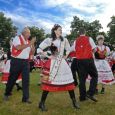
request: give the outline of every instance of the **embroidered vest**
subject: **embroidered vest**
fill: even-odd
[[[17,50],[15,46],[13,45],[12,47],[11,54],[13,57],[17,57],[23,50]],[[22,37],[21,36],[20,34],[19,36],[20,44],[23,45],[24,45],[24,42]],[[28,42],[29,44],[29,39]]]
[[[76,58],[79,59],[92,59],[93,57],[92,48],[89,41],[89,37],[85,36],[79,36],[81,37],[77,38],[75,47],[76,51]]]
[[[97,51],[99,55],[100,60],[101,59],[105,59],[106,57],[107,50],[106,49],[106,45],[103,51],[101,51],[97,46]]]

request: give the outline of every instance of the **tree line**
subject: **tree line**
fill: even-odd
[[[66,35],[66,37],[67,37],[69,41],[74,40],[79,36],[79,29],[80,27],[84,27],[86,29],[86,33],[87,35],[92,37],[94,40],[95,42],[96,40],[96,36],[99,34],[103,34],[105,38],[105,44],[109,46],[111,49],[115,48],[115,16],[113,16],[111,17],[111,21],[107,23],[109,24],[106,26],[110,29],[106,32],[101,32],[99,31],[103,28],[100,22],[98,21],[100,20],[94,20],[93,22],[89,22],[84,20],[81,20],[79,17],[75,16],[74,15],[73,20],[71,23],[71,27],[70,25],[71,30],[69,35]],[[5,17],[4,13],[2,12],[0,12],[0,47],[3,47],[7,49],[9,48],[9,43],[10,39],[16,36],[18,28],[14,25],[12,20],[10,19],[12,18],[9,18]],[[37,47],[38,45],[41,41],[47,37],[51,36],[49,35],[51,34],[46,34],[44,29],[42,28],[37,27],[35,26],[31,26],[33,27],[29,27],[31,32],[31,36],[36,36],[37,40]]]

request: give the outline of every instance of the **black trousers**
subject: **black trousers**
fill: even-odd
[[[74,57],[71,65],[71,69],[74,81],[75,86],[79,85],[78,84],[76,73],[77,71],[77,67],[76,63],[77,59],[75,58]]]
[[[35,69],[34,65],[34,61],[32,60],[29,62],[30,66],[30,71],[31,73],[33,69]]]
[[[89,95],[93,96],[95,92],[97,84],[98,76],[97,70],[95,64],[94,65],[94,60],[92,59],[87,59],[79,60],[77,59],[76,63],[79,79],[79,87],[80,95],[80,99],[85,99],[86,97],[86,86],[85,82],[86,84],[86,78],[88,77],[88,73],[91,77],[91,79],[89,89]]]
[[[22,76],[22,86],[23,96],[22,101],[25,101],[29,99],[29,64],[28,60],[22,59],[11,58],[10,69],[10,75],[6,86],[5,95],[8,96],[9,96],[9,95],[11,92],[13,88],[13,86],[14,86],[17,79],[21,72]]]

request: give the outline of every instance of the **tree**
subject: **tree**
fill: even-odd
[[[0,39],[1,45],[0,43],[1,47],[8,48],[9,48],[9,43],[10,39],[16,35],[17,31],[17,27],[13,25],[13,23],[11,19],[4,16],[4,13],[0,12]]]
[[[46,38],[51,37],[51,34],[46,34]]]
[[[98,20],[96,20],[90,23],[83,20],[80,20],[76,15],[75,17],[74,15],[73,20],[71,23],[71,34],[66,36],[67,38],[71,40],[74,39],[79,36],[79,29],[80,27],[84,27],[86,29],[86,33],[89,37],[90,36],[95,39],[96,37],[99,32],[99,31],[102,27]]]
[[[89,36],[91,36],[95,41],[96,39],[95,40],[96,36],[100,33],[99,31],[102,27],[98,20],[96,20],[92,22],[87,24],[86,29],[87,33],[85,33]]]
[[[108,36],[109,39],[108,44],[112,46],[110,47],[114,47],[115,49],[115,16],[112,16],[111,19],[110,23],[108,23],[107,27],[109,27]]]
[[[38,47],[38,45],[39,45],[42,40],[43,42],[43,40],[45,37],[46,36],[45,33],[44,29],[41,28],[40,30],[38,27],[32,26],[33,27],[29,27],[31,32],[31,36],[33,37],[34,36],[35,37],[36,35],[36,41],[37,39],[36,44],[37,42],[36,47]]]

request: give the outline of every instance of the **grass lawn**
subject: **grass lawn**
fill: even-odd
[[[49,93],[48,97],[46,101],[46,107],[48,108],[48,112],[42,112],[37,108],[39,99],[40,101],[41,93],[42,92],[39,85],[38,87],[37,85],[39,78],[39,72],[37,71],[35,71],[31,74],[30,79],[30,99],[32,102],[32,104],[25,104],[21,102],[22,94],[22,92],[21,91],[17,91],[15,87],[14,87],[13,91],[13,95],[11,96],[9,101],[5,102],[3,100],[3,95],[5,87],[4,85],[0,83],[0,115],[115,115],[115,85],[110,86],[106,86],[106,93],[104,94],[100,94],[95,97],[97,97],[99,101],[96,103],[89,100],[85,102],[79,102],[80,104],[81,109],[79,110],[75,110],[72,106],[71,100],[70,100],[68,92]],[[78,100],[79,93],[78,92],[78,88],[77,89],[76,87],[75,92]],[[88,84],[87,85],[88,87]]]

